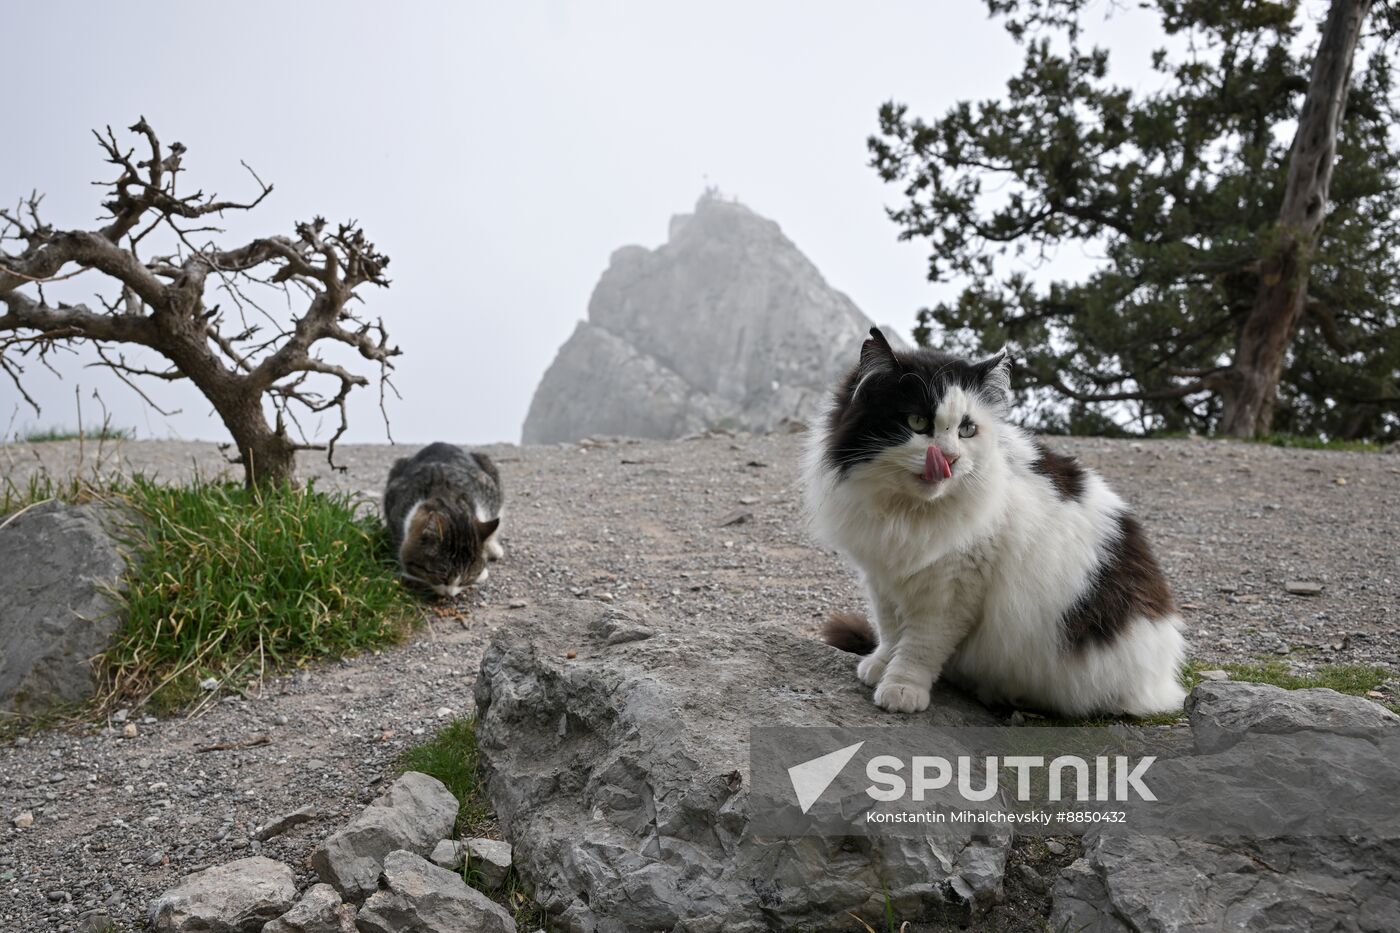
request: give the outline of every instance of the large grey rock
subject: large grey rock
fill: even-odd
[[[557,915],[563,929],[616,933],[633,930],[746,931],[853,927],[848,911],[882,917],[886,890],[897,910],[911,915],[939,904],[963,912],[967,900],[995,900],[1004,868],[1010,833],[944,825],[906,836],[764,838],[756,828],[768,803],[752,786],[749,755],[750,726],[886,727],[912,721],[943,726],[990,725],[997,722],[986,710],[960,695],[938,688],[929,713],[901,720],[879,711],[854,677],[852,657],[784,629],[745,625],[718,618],[669,618],[657,610],[645,614],[652,637],[609,644],[587,613],[579,604],[535,607],[497,633],[484,655],[477,684],[478,740],[487,789],[504,834],[514,845],[514,866],[538,902]]]
[[[696,432],[710,425],[735,422],[736,407],[694,391],[683,379],[660,362],[634,348],[625,339],[587,321],[581,321],[561,349],[537,388],[524,426],[523,439],[527,444],[574,440],[591,435],[673,438]]]
[[[591,297],[587,317],[560,350],[536,391],[522,431],[525,443],[568,441],[594,435],[676,438],[713,424],[758,431],[770,431],[789,421],[808,421],[819,413],[838,375],[852,366],[871,323],[849,298],[826,283],[819,272],[774,223],[733,202],[706,195],[691,214],[672,218],[669,241],[654,251],[633,245],[617,250]]]
[[[1400,929],[1400,819],[1394,805],[1400,786],[1393,763],[1400,751],[1397,717],[1378,705],[1323,689],[1287,691],[1270,686],[1234,682],[1200,684],[1186,701],[1198,753],[1155,763],[1152,782],[1163,790],[1162,801],[1140,803],[1122,828],[1098,828],[1084,835],[1085,854],[1057,878],[1050,928],[1106,933],[1161,931],[1203,933],[1225,929],[1287,933],[1317,930],[1368,931]]]
[[[510,914],[483,894],[468,886],[458,874],[435,866],[416,854],[405,851],[396,851],[386,856],[382,876],[383,887],[367,900],[357,915],[357,925],[361,933],[450,933],[454,931],[477,933],[515,933],[516,927]]]
[[[1230,747],[1244,734],[1288,734],[1312,730],[1342,733],[1352,733],[1400,725],[1400,717],[1384,707],[1361,697],[1345,695],[1326,688],[1287,690],[1271,685],[1236,682],[1205,682],[1198,685],[1187,698],[1185,708],[1190,720],[1197,749],[1204,754]]]
[[[452,833],[458,808],[457,800],[440,781],[422,773],[408,772],[396,780],[383,795],[374,800],[346,826],[326,838],[312,854],[312,865],[322,881],[329,883],[346,899],[358,902],[375,891],[385,857],[392,851],[405,850],[420,854],[430,853],[437,842]]]
[[[1049,929],[1104,933],[1217,933],[1222,930],[1300,933],[1311,931],[1379,931],[1400,929],[1400,840],[1324,837],[1261,839],[1228,843],[1154,835],[1131,836],[1101,835],[1086,841],[1086,854],[1058,876]]]
[[[119,539],[123,523],[132,520],[123,512],[95,502],[78,506],[46,501],[0,522],[0,623],[0,710],[33,715],[59,704],[79,702],[91,696],[96,688],[91,659],[105,650],[121,621],[111,592],[123,585],[128,563]]]
[[[261,856],[253,856],[197,872],[185,877],[178,885],[156,899],[149,911],[150,924],[157,933],[260,933],[265,925],[289,910],[298,897],[293,871],[286,864]]]
[[[262,929],[262,933],[356,933],[355,910],[352,906],[344,904],[334,888],[327,884],[315,884],[305,892],[293,907],[279,918],[268,923]]]

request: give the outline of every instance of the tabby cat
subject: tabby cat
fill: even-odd
[[[397,460],[390,471],[384,497],[384,514],[404,580],[429,588],[441,596],[456,596],[467,586],[487,579],[487,561],[501,558],[504,552],[496,537],[499,530],[503,490],[497,469],[486,453],[465,452],[456,446],[440,442],[428,445],[413,456]]]

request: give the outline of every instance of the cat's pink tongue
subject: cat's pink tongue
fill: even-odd
[[[931,484],[951,477],[952,473],[950,465],[940,448],[936,445],[929,445],[927,449],[923,474],[923,480]]]

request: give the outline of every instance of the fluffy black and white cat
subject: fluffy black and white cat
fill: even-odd
[[[483,582],[488,576],[487,562],[504,556],[497,538],[502,505],[502,487],[496,466],[484,452],[466,453],[456,446],[439,442],[428,445],[412,457],[397,459],[390,471],[383,500],[385,519],[400,566],[401,575],[407,580],[430,588],[440,596],[456,596],[466,585]]]
[[[882,709],[907,713],[927,708],[932,684],[941,676],[974,690],[984,702],[1010,704],[1072,716],[1106,713],[1147,714],[1180,708],[1185,694],[1178,675],[1184,652],[1180,618],[1167,584],[1136,518],[1099,475],[1050,450],[1007,420],[1010,369],[1004,353],[973,362],[931,350],[897,351],[873,328],[855,367],[840,385],[824,422],[812,432],[805,467],[806,502],[817,537],[849,558],[859,570],[868,594],[873,624],[850,614],[832,616],[825,636],[831,644],[867,653],[856,670]]]

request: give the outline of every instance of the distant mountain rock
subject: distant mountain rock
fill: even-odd
[[[706,194],[692,213],[671,220],[668,242],[654,251],[631,245],[617,250],[591,297],[587,316],[561,348],[536,390],[522,431],[525,444],[570,441],[594,434],[673,439],[712,426],[758,431],[772,430],[788,419],[808,422],[822,409],[838,375],[852,365],[871,322],[846,295],[832,288],[775,223],[736,203]]]

